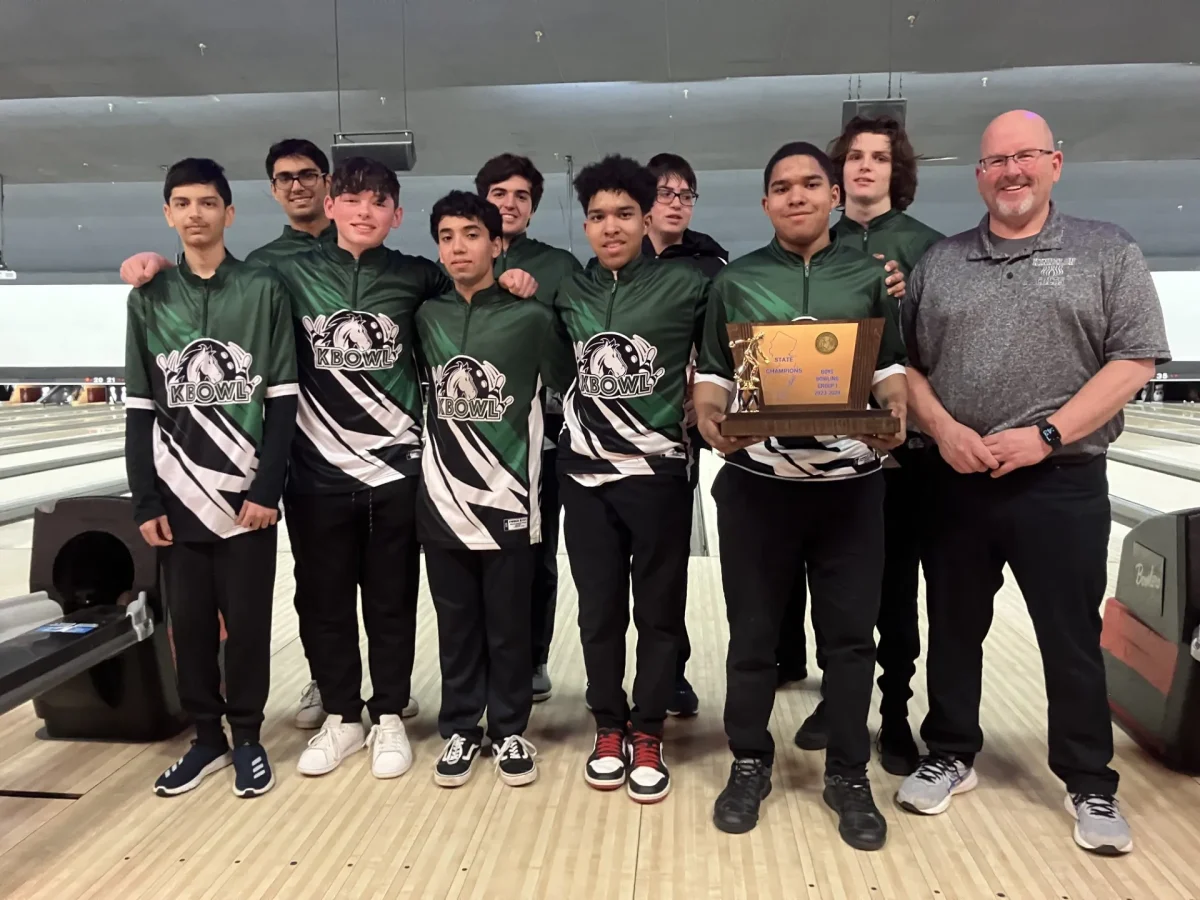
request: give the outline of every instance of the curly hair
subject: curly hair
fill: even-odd
[[[544,177],[531,160],[526,157],[509,153],[504,153],[487,161],[477,174],[475,181],[477,192],[480,197],[486,198],[492,186],[518,176],[529,182],[532,208],[536,213],[542,198],[544,189]]]
[[[648,214],[654,205],[657,189],[657,177],[635,160],[618,155],[609,155],[599,162],[589,165],[580,171],[574,182],[578,199],[586,213],[593,198],[600,192],[627,193],[636,201],[643,214]]]
[[[913,204],[918,184],[917,156],[902,124],[890,117],[871,118],[859,116],[851,120],[840,135],[830,144],[829,153],[834,165],[837,181],[842,187],[844,196],[843,172],[847,158],[856,138],[862,134],[876,134],[886,136],[889,140],[892,158],[892,171],[890,185],[890,195],[893,208],[903,211]]]

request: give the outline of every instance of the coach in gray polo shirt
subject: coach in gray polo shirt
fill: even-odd
[[[937,443],[941,459],[931,477],[931,547],[925,570],[929,624],[927,674],[930,709],[921,731],[930,753],[898,791],[897,802],[912,813],[944,813],[954,796],[977,786],[973,758],[983,745],[979,719],[983,646],[1007,562],[1024,596],[1042,652],[1048,703],[1050,768],[1067,786],[1066,808],[1076,819],[1075,840],[1084,849],[1111,854],[1132,850],[1132,837],[1115,799],[1119,776],[1110,768],[1113,746],[1099,638],[1110,526],[1105,450],[1123,427],[1122,409],[1169,356],[1161,309],[1145,260],[1131,237],[1116,225],[1064,216],[1049,199],[1064,162],[1044,119],[1016,110],[994,120],[983,135],[976,182],[989,211],[977,228],[936,244],[911,275],[901,315],[909,354],[910,413]]]

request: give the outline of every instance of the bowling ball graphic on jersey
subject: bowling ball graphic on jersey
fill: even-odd
[[[203,406],[250,402],[254,388],[262,381],[260,376],[251,377],[249,373],[254,358],[234,342],[226,343],[207,337],[190,342],[183,350],[157,355],[156,362],[163,372],[167,387],[168,405],[172,407],[191,406]]]
[[[501,421],[506,410],[514,401],[513,397],[504,395],[503,388],[507,377],[492,364],[463,354],[454,357],[444,365],[433,369],[433,374],[439,418],[463,421]]]
[[[320,369],[357,371],[387,369],[393,367],[403,348],[397,341],[399,329],[388,316],[359,310],[340,310],[327,316],[321,315],[313,319],[306,316],[302,320],[305,330],[309,334],[313,349],[315,366]]]
[[[578,388],[581,395],[606,399],[626,398],[650,395],[665,372],[663,368],[654,369],[657,348],[639,335],[628,336],[614,332],[604,332],[595,335],[582,345],[577,344]]]

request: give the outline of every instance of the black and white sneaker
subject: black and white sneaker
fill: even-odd
[[[628,795],[634,800],[640,803],[655,803],[665,798],[670,791],[670,776],[662,751],[662,738],[658,736],[634,731],[630,737],[630,768],[626,783]]]
[[[585,780],[591,786],[599,790],[614,790],[622,786],[626,781],[628,759],[625,733],[622,729],[610,728],[598,728],[593,749],[585,766]]]
[[[232,764],[232,758],[227,746],[214,747],[193,742],[189,750],[178,760],[158,777],[154,785],[154,792],[161,797],[172,796],[192,791],[208,776]]]
[[[469,779],[481,749],[480,745],[457,733],[449,738],[435,767],[434,782],[440,786],[453,788],[465,784]]]
[[[260,796],[274,787],[275,779],[265,751],[260,743],[244,743],[233,750],[233,765],[235,769],[235,779],[233,791],[237,797],[250,798]]]
[[[538,773],[534,757],[538,753],[531,743],[519,735],[511,735],[498,744],[493,741],[491,747],[500,778],[505,784],[515,787],[530,784],[537,779]]]

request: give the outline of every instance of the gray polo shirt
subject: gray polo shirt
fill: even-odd
[[[1107,361],[1125,359],[1170,360],[1160,302],[1144,257],[1130,235],[1116,225],[1062,215],[1054,205],[1041,234],[1022,250],[1006,251],[993,246],[986,215],[977,228],[939,242],[925,254],[910,278],[900,314],[911,366],[926,375],[944,407],[955,420],[984,435],[1010,428],[1032,425],[1061,408]],[[1061,457],[1102,454],[1124,427],[1120,413],[1096,432],[1056,452]]]

